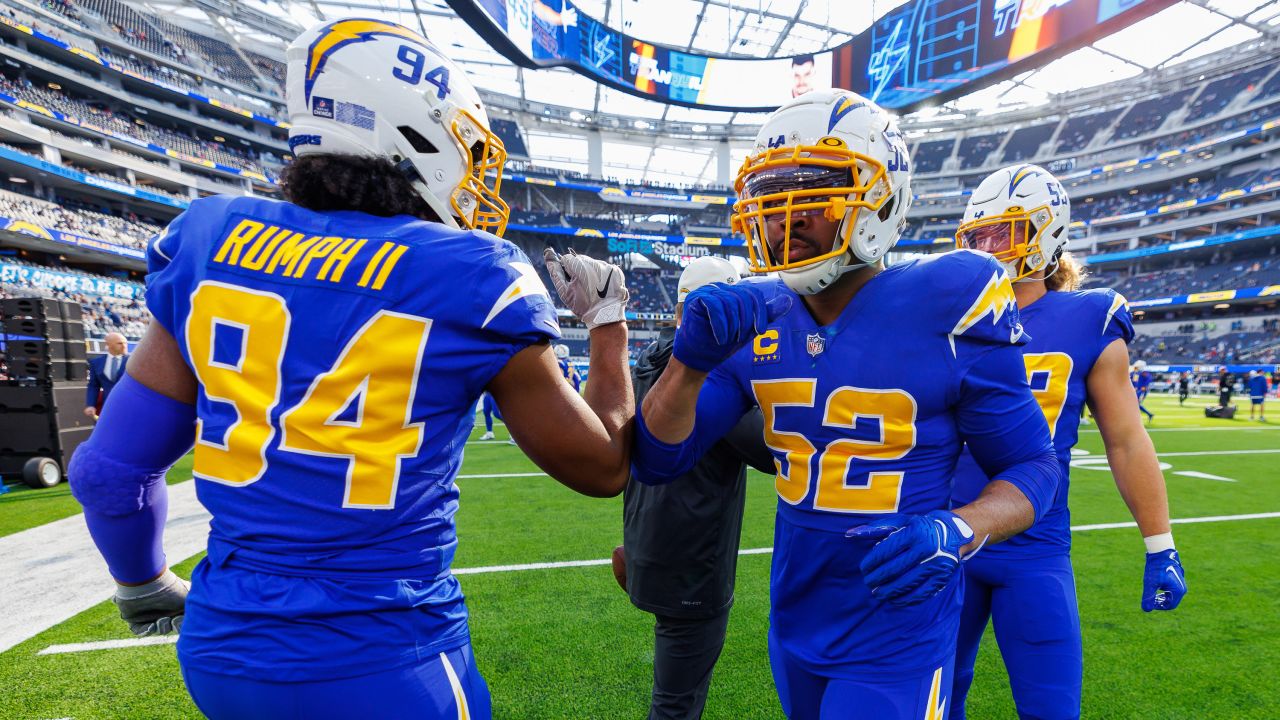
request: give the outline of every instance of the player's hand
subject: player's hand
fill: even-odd
[[[120,612],[121,617],[129,626],[134,635],[141,637],[179,633],[184,618],[185,602],[190,585],[167,569],[159,578],[143,585],[137,586],[118,585],[113,600]]]
[[[90,406],[84,408],[84,415],[92,419],[97,419],[97,413],[96,408]]]
[[[549,247],[544,250],[544,260],[553,283],[560,298],[576,316],[586,324],[589,330],[601,325],[625,321],[625,312],[629,295],[622,270],[618,266],[570,251],[562,256]]]
[[[860,565],[866,583],[875,598],[899,606],[915,605],[928,599],[945,587],[957,570],[961,559],[960,548],[974,540],[974,532],[962,518],[949,511],[938,510],[922,515],[894,514],[869,524],[853,528],[846,533],[848,537],[882,538],[863,559]]]
[[[792,300],[789,295],[780,295],[766,301],[765,292],[758,286],[751,284],[737,284],[713,283],[699,288],[688,295],[684,304],[682,319],[674,340],[674,355],[685,366],[701,372],[709,372],[766,329],[768,324],[787,312],[791,308]]]
[[[1184,571],[1177,551],[1172,549],[1146,555],[1141,606],[1144,612],[1173,610],[1177,607],[1187,592]]]

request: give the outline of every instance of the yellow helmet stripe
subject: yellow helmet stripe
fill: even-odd
[[[352,43],[368,41],[379,35],[399,37],[408,41],[434,49],[430,42],[419,34],[400,25],[380,20],[357,18],[337,21],[326,27],[308,49],[305,83],[305,98],[310,105],[312,88],[321,73],[328,58],[338,49]]]

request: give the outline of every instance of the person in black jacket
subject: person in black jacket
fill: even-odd
[[[755,407],[685,475],[669,485],[649,486],[630,480],[624,492],[624,545],[614,550],[614,571],[636,608],[655,614],[654,682],[649,720],[697,719],[702,716],[713,669],[724,643],[732,600],[745,497],[746,464],[771,475],[777,472],[772,455],[763,442],[763,417]],[[671,356],[675,330],[668,328],[640,355],[632,374],[638,404],[661,375]],[[676,320],[679,324],[684,297],[695,288],[713,282],[737,283],[739,273],[724,259],[706,257],[693,261],[680,276]]]

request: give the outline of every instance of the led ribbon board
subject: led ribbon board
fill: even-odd
[[[448,4],[500,53],[516,64],[528,68],[565,66],[623,92],[675,105],[731,111],[766,112],[809,90],[836,87],[853,90],[888,108],[903,112],[965,94],[1069,53],[1171,5],[1177,0],[912,0],[885,14],[864,32],[835,49],[804,56],[764,59],[729,58],[686,52],[629,36],[579,11],[570,0],[447,0]]]

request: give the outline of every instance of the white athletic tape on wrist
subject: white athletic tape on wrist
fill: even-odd
[[[1162,552],[1175,549],[1173,537],[1171,532],[1168,532],[1143,538],[1147,553],[1149,554]]]

